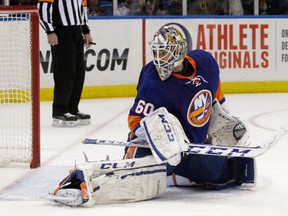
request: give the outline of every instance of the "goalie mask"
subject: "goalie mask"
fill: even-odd
[[[165,26],[158,30],[150,43],[151,53],[153,58],[153,62],[156,67],[159,76],[162,81],[166,80],[171,74],[175,69],[178,66],[182,63],[185,58],[187,54],[187,44],[180,31],[175,28],[176,27],[170,26]]]

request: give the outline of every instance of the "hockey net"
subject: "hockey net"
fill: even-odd
[[[30,163],[30,168],[35,168],[40,166],[40,145],[39,94],[39,21],[38,10],[36,6],[0,6],[0,166],[11,162],[22,163]]]

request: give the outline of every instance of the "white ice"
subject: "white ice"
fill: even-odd
[[[27,165],[11,164],[0,167],[0,215],[27,216],[55,216],[59,215],[72,216],[78,216],[101,215],[105,216],[114,215],[161,216],[176,215],[180,216],[191,215],[199,216],[206,215],[224,215],[231,216],[245,215],[250,216],[259,215],[267,215],[284,216],[288,215],[288,135],[282,138],[280,142],[265,154],[257,158],[258,175],[257,186],[252,189],[242,188],[217,191],[211,191],[188,188],[172,188],[159,197],[152,200],[134,203],[96,206],[92,208],[74,208],[60,205],[41,199],[44,196],[53,191],[57,185],[68,173],[69,169],[73,169],[75,163],[84,161],[83,152],[85,152],[91,160],[103,159],[109,154],[111,159],[122,159],[123,148],[112,146],[86,146],[80,143],[84,137],[109,139],[125,141],[128,133],[127,120],[128,111],[133,102],[133,98],[120,98],[118,99],[104,99],[82,100],[80,106],[81,111],[93,114],[91,125],[72,128],[56,128],[51,126],[51,102],[41,102],[41,168],[30,170]],[[272,93],[270,94],[250,94],[226,95],[230,108],[230,112],[245,119],[250,126],[251,138],[256,144],[264,140],[282,125],[288,124],[288,93]]]

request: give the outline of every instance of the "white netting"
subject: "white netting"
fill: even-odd
[[[32,113],[31,82],[32,78],[31,67],[31,29],[30,14],[0,14],[0,165],[3,161],[8,162],[30,162],[32,158]]]

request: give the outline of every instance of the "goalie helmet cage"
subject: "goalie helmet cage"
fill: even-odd
[[[0,6],[0,99],[0,165],[12,162],[21,163],[30,163],[30,168],[36,168],[40,166],[40,97],[39,93],[40,89],[39,85],[40,79],[39,70],[40,66],[39,31],[39,19],[38,8],[35,6]]]

